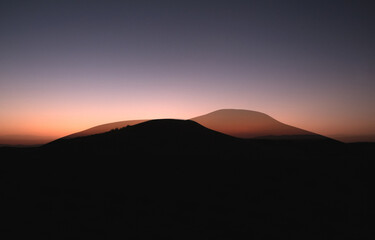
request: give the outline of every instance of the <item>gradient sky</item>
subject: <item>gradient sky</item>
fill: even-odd
[[[99,1],[34,1],[0,0],[0,135],[31,135],[59,137],[100,124],[131,119],[172,118],[190,118],[223,108],[239,108],[264,112],[282,122],[328,136],[357,137],[375,136],[375,11],[372,1],[353,0],[321,1],[238,1],[234,0],[222,1],[111,1],[107,0]]]

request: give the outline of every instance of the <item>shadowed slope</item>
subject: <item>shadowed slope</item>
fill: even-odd
[[[206,128],[193,121],[164,119],[150,121],[100,134],[70,139],[59,139],[40,148],[0,148],[2,187],[3,196],[2,215],[5,220],[5,228],[14,239],[24,239],[28,236],[59,236],[63,239],[75,236],[95,238],[100,235],[104,239],[193,239],[200,235],[202,239],[252,239],[256,235],[260,239],[320,239],[367,239],[366,234],[373,231],[366,219],[373,215],[373,209],[365,204],[371,201],[374,151],[372,144],[334,144],[328,141],[273,141],[235,138]],[[366,223],[359,227],[358,222]]]
[[[329,138],[301,129],[284,124],[263,113],[254,111],[229,109],[224,109],[190,119],[208,128],[234,137],[245,138],[256,138],[282,140],[316,140],[329,139]],[[131,126],[148,121],[149,120],[131,120],[129,121],[123,121],[105,124],[101,125],[76,133],[63,137],[66,139],[87,136],[106,132],[113,129]]]
[[[253,138],[276,139],[321,139],[325,137],[308,131],[287,125],[282,123],[263,113],[254,111],[230,109],[223,109],[208,114],[193,118],[191,119],[211,129],[233,136],[241,138]]]
[[[69,135],[63,138],[73,138],[91,135],[102,133],[109,131],[113,129],[125,127],[129,125],[130,126],[143,122],[148,121],[146,120],[130,120],[126,121],[122,121],[111,123],[104,124],[93,127],[76,133]]]

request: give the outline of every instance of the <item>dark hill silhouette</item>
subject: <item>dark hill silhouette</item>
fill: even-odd
[[[357,144],[351,145],[329,141],[242,139],[226,135],[207,128],[191,120],[162,119],[149,121],[99,134],[81,137],[60,139],[39,148],[0,148],[1,197],[2,201],[1,217],[3,221],[2,232],[6,239],[23,239],[27,237],[68,239],[72,236],[84,238],[123,239],[257,239],[374,239],[367,237],[374,231],[366,219],[375,214],[372,205],[374,144]]]
[[[72,150],[79,151],[89,150],[91,152],[119,152],[134,153],[165,154],[205,154],[209,153],[214,154],[223,150],[232,151],[241,140],[207,128],[193,121],[189,120],[160,119],[158,120],[152,120],[144,122],[131,126],[124,127],[120,129],[114,129],[108,132],[104,133],[87,136],[72,138],[62,138],[45,145],[44,148],[51,149],[60,149],[64,151]]]
[[[327,137],[288,125],[282,123],[263,113],[249,110],[225,109],[220,110],[208,114],[190,119],[210,129],[232,136],[240,138],[255,138],[262,139],[285,140],[327,140]],[[101,125],[76,133],[69,135],[63,138],[73,138],[103,133],[117,128],[121,128],[126,126],[130,126],[147,121],[149,120],[130,120],[128,121],[123,121],[105,124]]]
[[[237,138],[205,127],[194,121],[190,120],[164,119],[157,119],[143,122],[132,126],[128,126],[103,133],[86,136],[71,138],[62,138],[54,141],[42,147],[43,148],[64,153],[84,154],[117,154],[121,153],[129,155],[140,154],[163,155],[173,154],[174,155],[210,155],[233,154],[238,155],[259,154],[263,151],[267,151],[271,146],[274,150],[281,151],[288,151],[297,146],[301,146],[293,152],[308,150],[308,148],[313,149],[319,145],[319,148],[329,150],[335,148],[339,142],[317,135],[311,135],[309,138],[304,135],[300,138],[293,136],[276,136],[248,139]]]
[[[211,129],[233,136],[241,138],[253,138],[276,139],[280,140],[283,139],[299,139],[297,140],[307,139],[311,140],[316,139],[318,140],[326,137],[301,129],[291,126],[282,123],[263,113],[254,111],[233,109],[224,109],[215,111],[208,114],[193,118],[191,119]]]

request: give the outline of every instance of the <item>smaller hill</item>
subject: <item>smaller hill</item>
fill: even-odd
[[[63,137],[67,139],[79,137],[92,135],[102,133],[109,131],[113,129],[124,128],[122,127],[130,126],[143,122],[148,121],[146,120],[129,120],[125,121],[121,121],[99,125],[82,131]]]

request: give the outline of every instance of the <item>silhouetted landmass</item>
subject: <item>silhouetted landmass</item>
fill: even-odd
[[[32,237],[55,239],[99,237],[109,239],[125,238],[134,239],[300,239],[372,239],[374,231],[368,219],[374,214],[373,201],[374,144],[344,144],[327,138],[310,140],[286,139],[281,140],[253,139],[240,139],[211,130],[193,121],[165,119],[149,121],[99,134],[68,139],[60,139],[39,148],[0,148],[1,161],[2,217],[5,222],[2,232],[6,239]]]
[[[127,121],[122,121],[111,123],[104,124],[90,128],[86,130],[82,131],[69,135],[63,138],[74,138],[79,137],[92,135],[106,132],[112,130],[112,129],[121,128],[129,125],[129,126],[137,124],[148,120],[129,120]]]
[[[249,110],[229,109],[221,109],[207,114],[190,119],[210,129],[236,137],[243,138],[265,138],[290,139],[294,138],[300,140],[304,139],[307,140],[313,140],[319,138],[327,138],[325,137],[308,131],[284,124],[263,113]],[[121,128],[126,126],[130,126],[147,121],[149,120],[131,120],[129,121],[123,121],[99,125],[80,132],[69,135],[63,138],[73,138],[92,135],[106,132],[116,128]]]
[[[301,129],[284,124],[263,113],[255,111],[235,109],[222,109],[191,119],[211,129],[233,136],[243,138],[251,138],[265,136],[286,136],[291,135],[295,136],[299,135],[303,135],[307,137],[317,135],[317,134]]]
[[[295,140],[302,141],[306,140],[313,141],[333,141],[340,142],[338,141],[321,135],[315,134],[302,135],[302,134],[300,135],[283,135],[273,136],[275,135],[265,136],[255,137],[254,139],[276,140]]]
[[[222,151],[233,151],[239,139],[208,129],[193,121],[189,120],[182,120],[164,119],[162,120],[153,120],[126,127],[119,129],[115,129],[105,133],[71,139],[62,138],[48,144],[43,147],[47,150],[60,151],[64,152],[69,151],[83,152],[100,154],[102,152],[107,154],[108,150],[112,153],[137,154],[143,154],[141,153],[166,155],[173,154],[216,154]]]
[[[339,134],[337,135],[336,135],[331,136],[335,139],[337,139],[343,142],[351,143],[364,142],[375,142],[375,134],[370,134],[352,135],[345,135]]]

